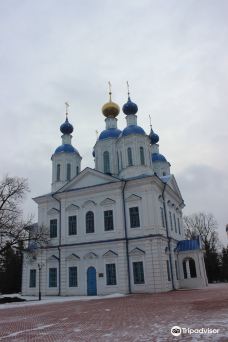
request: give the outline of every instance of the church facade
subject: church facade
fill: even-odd
[[[137,119],[138,106],[130,99],[129,93],[127,102],[123,107],[123,112],[126,116],[126,127],[121,131],[117,126],[117,117],[120,111],[119,106],[112,101],[110,91],[110,99],[102,108],[106,126],[105,130],[100,133],[93,150],[95,165],[94,170],[88,167],[81,171],[81,155],[71,142],[73,129],[66,114],[66,121],[59,127],[62,134],[62,144],[57,148],[52,156],[52,177],[51,192],[33,199],[38,205],[38,226],[44,226],[48,228],[50,240],[47,246],[40,248],[31,243],[29,253],[24,254],[22,289],[23,295],[37,295],[39,291],[44,295],[102,295],[116,293],[148,293],[169,291],[174,289],[203,287],[208,285],[200,240],[185,240],[182,217],[184,202],[174,176],[170,172],[170,164],[159,150],[159,137],[152,129],[148,135],[138,124]]]

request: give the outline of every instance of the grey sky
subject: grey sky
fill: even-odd
[[[185,214],[201,211],[212,212],[218,220],[221,240],[226,244],[225,225],[228,221],[228,203],[227,199],[228,187],[227,129],[228,87],[228,1],[191,0],[155,0],[108,1],[100,0],[59,0],[33,1],[1,0],[0,5],[0,79],[1,90],[0,104],[2,152],[0,156],[0,176],[7,174],[28,177],[31,191],[24,210],[36,214],[36,207],[30,198],[50,191],[51,173],[51,155],[61,141],[59,127],[64,120],[64,102],[68,100],[71,106],[69,119],[75,127],[73,143],[83,157],[82,167],[93,166],[92,149],[96,139],[95,130],[101,131],[104,127],[104,119],[100,110],[103,103],[107,101],[107,82],[111,80],[113,88],[113,100],[122,105],[126,100],[126,79],[130,84],[132,100],[139,104],[138,123],[149,133],[149,124],[148,115],[151,114],[153,127],[160,137],[160,150],[170,162],[186,204]],[[125,118],[121,112],[118,123],[119,128],[125,127]]]

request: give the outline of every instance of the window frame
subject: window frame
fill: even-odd
[[[144,266],[144,262],[142,261],[134,261],[132,262],[133,276],[133,281],[135,285],[140,285],[145,284]]]
[[[133,148],[129,147],[127,149],[128,165],[129,166],[133,166],[133,162],[132,149]]]
[[[109,210],[104,210],[104,227],[104,231],[113,231],[114,229],[114,219],[113,210],[111,209],[107,209]],[[111,213],[111,215],[109,216],[107,215],[106,217],[105,215],[109,213]],[[110,224],[111,222],[111,226]]]
[[[67,163],[67,169],[66,176],[66,180],[69,181],[71,180],[71,164],[69,163]]]
[[[109,151],[104,151],[103,154],[103,166],[104,172],[105,174],[109,174],[111,173],[110,162],[110,156]]]
[[[164,227],[165,229],[165,226],[166,228],[165,223],[164,208],[162,207],[160,207],[160,211],[161,221],[162,227]]]
[[[76,266],[69,266],[68,269],[68,286],[69,288],[73,288],[78,287],[78,267]],[[73,274],[71,273],[74,269],[75,273]]]
[[[96,233],[95,232],[95,223],[94,212],[92,210],[88,210],[90,211],[87,211],[85,216],[86,222],[86,234]],[[92,218],[89,218],[88,214],[92,214],[91,217]]]
[[[58,163],[56,167],[56,181],[60,181],[61,177],[61,164]]]
[[[36,276],[37,272],[36,272],[37,270],[35,269],[30,269],[29,276],[29,288],[36,288],[36,280],[37,274]]]
[[[130,228],[140,228],[140,221],[139,206],[135,206],[133,207],[129,207],[129,216]],[[133,209],[137,209],[137,212],[135,213],[133,213]]]
[[[77,215],[69,215],[68,218],[68,235],[71,236],[77,235]],[[75,218],[75,222],[71,222],[73,218]],[[75,226],[72,225],[75,223]]]
[[[57,272],[57,267],[49,267],[48,278],[48,287],[51,288],[57,288],[57,279],[58,273],[57,275],[58,270]],[[54,271],[55,270],[54,274],[55,276],[54,280],[52,279],[51,278],[51,271]],[[53,274],[52,275],[53,277]]]
[[[140,161],[141,165],[145,165],[145,156],[144,149],[141,145],[140,148]]]
[[[50,234],[49,233],[50,238],[57,238],[58,236],[58,219],[56,218],[52,218],[51,220],[50,218],[49,227],[49,232]],[[54,224],[55,221],[55,226]]]
[[[116,286],[117,284],[117,276],[116,267],[116,263],[107,263],[105,264],[106,278],[106,285],[109,286]],[[109,270],[107,269],[110,268]]]

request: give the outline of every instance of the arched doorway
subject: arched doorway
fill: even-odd
[[[96,273],[96,269],[92,266],[87,269],[87,295],[90,296],[97,295],[97,290]]]

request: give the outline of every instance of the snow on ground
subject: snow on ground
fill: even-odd
[[[103,296],[51,296],[43,296],[40,302],[38,299],[38,297],[34,296],[23,296],[18,294],[0,295],[0,298],[9,297],[18,297],[24,299],[26,299],[26,302],[17,302],[13,303],[0,304],[0,310],[2,309],[13,308],[30,306],[37,305],[49,304],[54,303],[58,303],[70,301],[84,301],[101,299],[116,298],[123,297],[127,295],[117,293]]]

